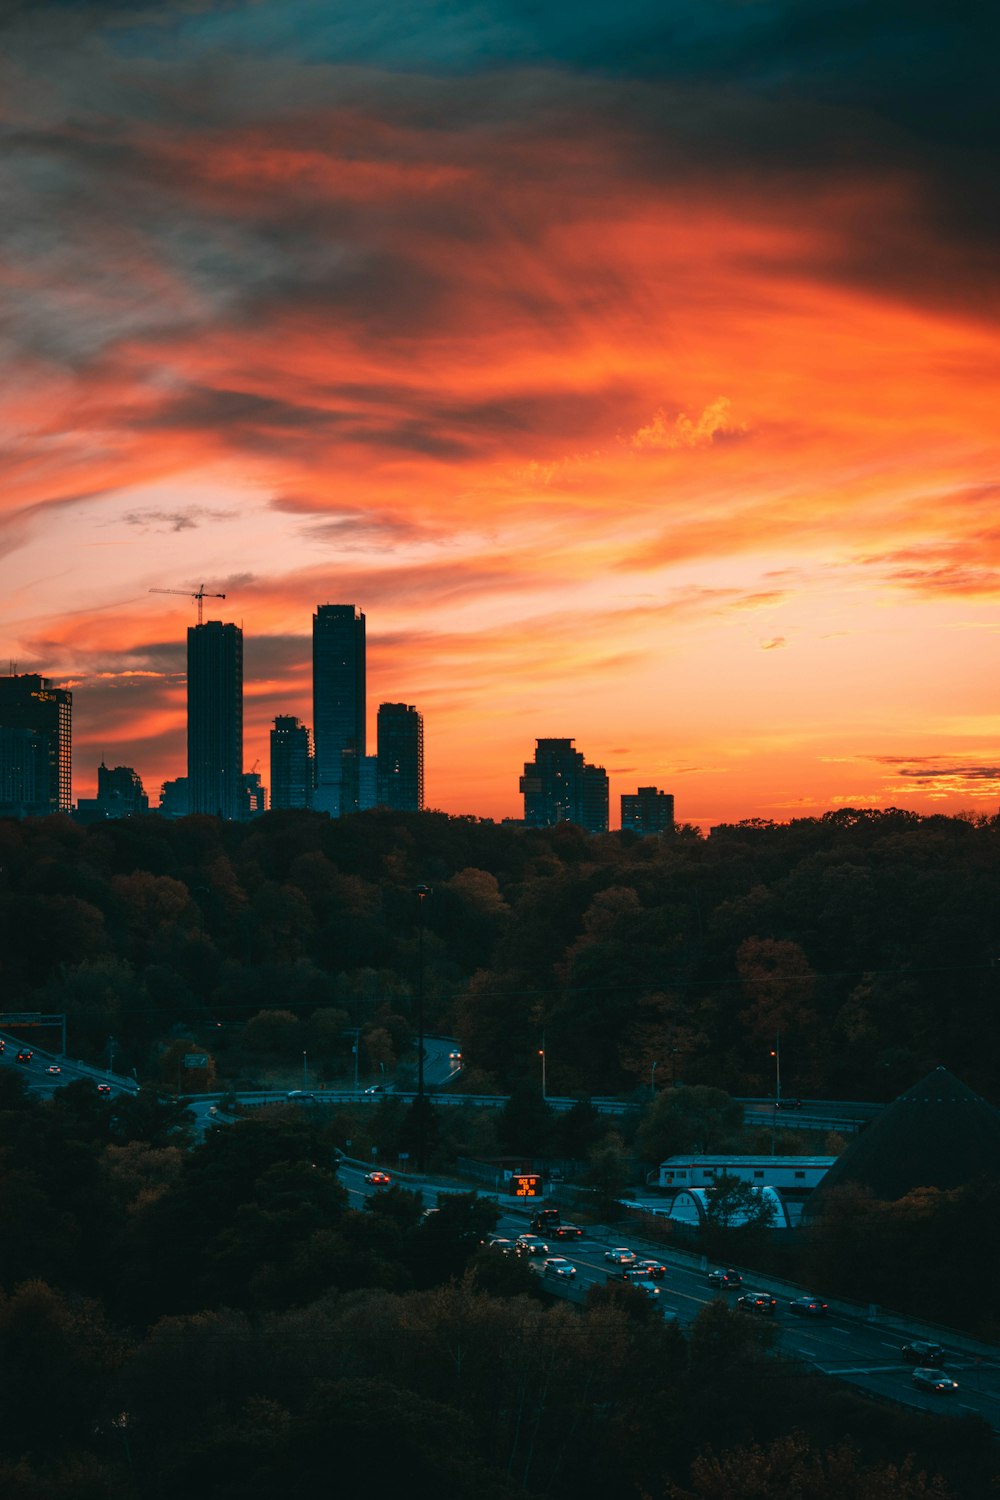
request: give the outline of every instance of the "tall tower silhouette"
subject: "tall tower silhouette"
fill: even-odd
[[[335,817],[358,809],[361,762],[366,753],[366,690],[365,615],[353,605],[319,605],[313,618],[313,726],[316,781],[313,806]]]
[[[401,703],[384,703],[379,706],[377,721],[377,798],[379,806],[405,811],[421,811],[424,804],[424,753],[423,718],[415,707]]]
[[[243,634],[237,625],[211,621],[188,628],[188,786],[190,811],[235,819],[242,816],[243,698]]]

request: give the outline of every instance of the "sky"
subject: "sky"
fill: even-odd
[[[680,822],[788,819],[846,806],[992,814],[1000,808],[1000,519],[996,94],[988,7],[913,0],[623,0],[616,5],[354,0],[5,0],[0,12],[0,650],[5,670],[36,671],[74,690],[74,795],[94,795],[98,762],[135,766],[156,804],[160,782],[185,773],[185,640],[203,584],[206,619],[235,620],[245,632],[245,763],[269,779],[268,729],[277,713],[311,720],[311,620],[318,603],[355,603],[367,617],[370,752],[379,702],[411,702],[425,715],[427,805],[455,814],[520,816],[519,776],[539,737],[564,736],[610,775],[612,827],[622,794],[651,784],[673,793]]]

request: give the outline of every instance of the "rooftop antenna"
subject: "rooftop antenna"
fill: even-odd
[[[203,601],[205,597],[225,599],[226,595],[222,593],[206,593],[203,582],[197,591],[190,591],[171,589],[150,589],[149,592],[164,594],[170,594],[183,595],[197,600],[198,606],[198,625],[201,626],[203,622]]]

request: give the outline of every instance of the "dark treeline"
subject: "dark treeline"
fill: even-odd
[[[549,1091],[585,1097],[683,1081],[750,1095],[774,1090],[773,1040],[780,1031],[785,1092],[816,1097],[892,1098],[940,1062],[994,1101],[1000,1022],[1000,820],[847,810],[785,824],[741,823],[704,838],[690,828],[658,841],[620,833],[591,838],[570,825],[532,831],[438,814],[370,813],[335,821],[313,814],[269,814],[245,826],[199,817],[170,822],[154,816],[82,828],[63,818],[0,824],[0,972],[6,1009],[64,1012],[73,1055],[103,1058],[113,1036],[117,1064],[168,1083],[179,1038],[189,1037],[211,1053],[220,1084],[253,1082],[259,1060],[293,1062],[306,1047],[320,1078],[343,1076],[351,1057],[347,1026],[362,1029],[364,1069],[394,1068],[411,1046],[419,945],[417,883],[433,889],[422,910],[427,1026],[462,1038],[468,1090],[506,1090],[538,1075],[538,1049],[545,1036]]]
[[[190,1146],[181,1108],[162,1098],[129,1109],[79,1080],[44,1103],[28,1099],[20,1072],[0,1068],[0,1493],[8,1500],[281,1500],[291,1495],[436,1493],[454,1500],[607,1500],[783,1500],[807,1494],[814,1500],[942,1500],[991,1493],[1000,1467],[992,1436],[982,1424],[875,1405],[768,1353],[772,1330],[715,1302],[686,1334],[662,1319],[641,1293],[623,1283],[594,1290],[585,1308],[549,1302],[525,1262],[480,1247],[497,1210],[473,1194],[457,1194],[428,1216],[418,1194],[392,1187],[353,1210],[339,1181],[330,1128],[290,1106],[212,1129],[202,1144]]]

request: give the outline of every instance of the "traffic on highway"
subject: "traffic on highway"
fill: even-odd
[[[521,1254],[551,1294],[581,1303],[592,1286],[627,1280],[652,1297],[660,1314],[687,1328],[712,1301],[720,1299],[743,1316],[764,1318],[777,1334],[776,1355],[809,1365],[818,1372],[849,1383],[881,1399],[931,1412],[973,1413],[1000,1431],[1000,1350],[985,1356],[906,1336],[879,1318],[852,1318],[836,1311],[820,1296],[804,1289],[782,1296],[754,1282],[751,1272],[709,1265],[695,1255],[651,1245],[600,1225],[584,1229],[584,1238],[568,1241],[528,1231],[526,1211],[514,1211],[502,1197],[497,1198],[501,1213],[489,1247],[497,1254]],[[377,1187],[367,1184],[363,1165],[341,1161],[338,1175],[357,1207]],[[430,1208],[451,1190],[395,1177],[399,1186],[418,1186]]]

